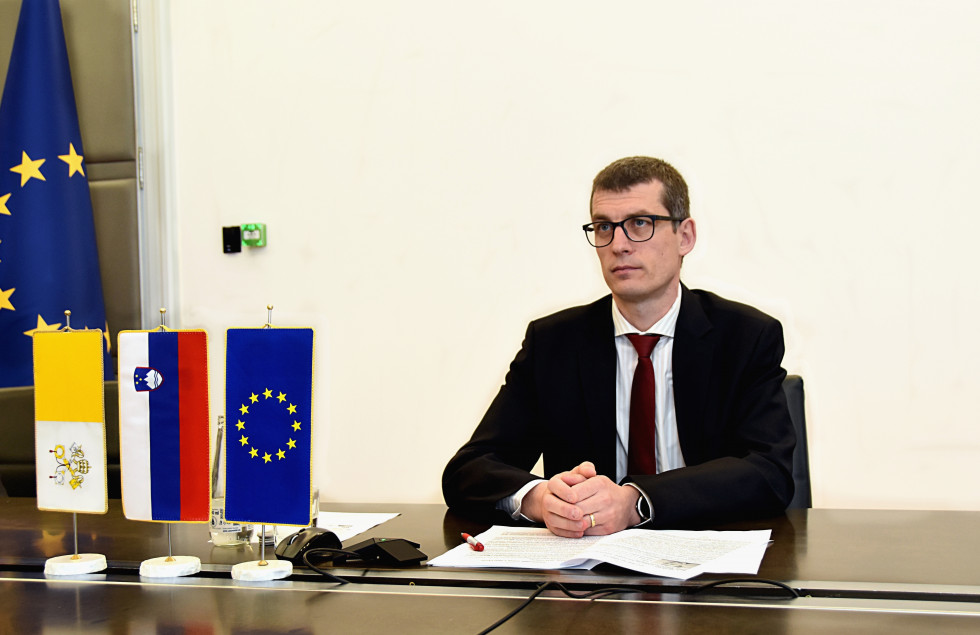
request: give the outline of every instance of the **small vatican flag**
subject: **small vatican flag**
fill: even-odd
[[[35,442],[37,493],[37,507],[42,510],[87,513],[106,513],[107,501],[103,359],[103,334],[101,330],[81,330],[65,332],[38,332],[33,337],[33,351],[35,398]]]

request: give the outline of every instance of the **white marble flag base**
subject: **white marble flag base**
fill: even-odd
[[[231,575],[234,580],[249,581],[263,581],[281,579],[291,575],[293,567],[291,562],[284,560],[270,560],[263,565],[258,561],[253,561],[236,564],[232,568]]]
[[[170,557],[161,557],[149,559],[142,562],[140,568],[140,576],[147,577],[167,578],[178,577],[196,574],[201,571],[201,562],[199,558],[191,556],[174,556]]]
[[[75,555],[66,555],[49,558],[45,564],[44,573],[50,575],[75,575],[92,573],[102,571],[107,568],[107,562],[105,556],[101,554],[84,553]]]

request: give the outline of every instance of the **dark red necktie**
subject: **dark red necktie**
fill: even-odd
[[[626,334],[638,354],[638,361],[633,378],[630,409],[628,459],[628,474],[657,474],[655,429],[656,421],[655,381],[651,354],[660,337],[640,334]]]

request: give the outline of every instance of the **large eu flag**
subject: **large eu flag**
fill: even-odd
[[[313,376],[314,332],[309,328],[228,329],[226,356],[226,487],[225,516],[228,521],[258,524],[308,525],[311,521],[312,382]]]
[[[95,236],[92,207],[59,3],[55,0],[24,0],[21,11],[0,108],[0,387],[32,385],[32,337],[35,332],[56,330],[64,325],[64,310],[71,310],[71,328],[103,329],[105,334],[103,350],[105,378],[114,377],[108,352],[109,342]]]

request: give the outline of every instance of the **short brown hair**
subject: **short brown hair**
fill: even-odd
[[[618,159],[599,172],[593,182],[592,192],[590,196],[590,209],[595,192],[600,191],[623,192],[639,184],[659,181],[663,186],[662,200],[661,202],[675,221],[673,224],[676,230],[678,222],[690,217],[690,204],[687,185],[680,173],[668,163],[660,159],[642,156],[636,156]]]

